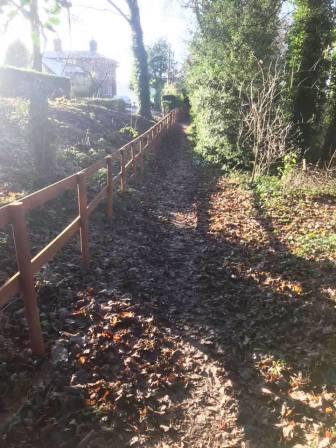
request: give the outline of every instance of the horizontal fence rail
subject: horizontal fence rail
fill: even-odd
[[[11,224],[14,239],[18,272],[9,279],[0,288],[0,306],[7,304],[18,292],[22,295],[33,353],[41,355],[45,352],[34,280],[34,275],[38,273],[41,269],[75,234],[79,233],[80,239],[81,254],[83,266],[87,268],[90,262],[89,235],[88,219],[102,201],[107,200],[106,212],[108,219],[112,220],[113,210],[112,206],[113,194],[117,190],[125,192],[128,174],[131,179],[139,176],[142,180],[144,173],[144,160],[146,151],[156,147],[158,140],[175,124],[177,117],[177,111],[173,110],[146,132],[121,148],[85,169],[29,195],[17,201],[0,208],[0,230]],[[32,257],[30,239],[26,223],[26,213],[58,197],[66,191],[77,189],[78,209],[78,215],[61,233],[39,252],[36,256]],[[102,190],[88,203],[88,178],[103,168],[107,168],[106,184]],[[118,174],[113,176],[113,165],[117,161],[120,166]]]

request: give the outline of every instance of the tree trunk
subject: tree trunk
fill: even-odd
[[[126,0],[130,11],[130,24],[132,31],[132,48],[134,56],[135,69],[136,89],[138,97],[138,113],[143,116],[149,119],[152,119],[150,101],[149,76],[147,54],[143,40],[143,33],[140,18],[139,8],[137,0]]]
[[[42,60],[41,47],[40,38],[41,32],[39,15],[38,8],[38,0],[31,0],[30,11],[30,16],[31,32],[33,48],[33,69],[37,71],[42,72]]]
[[[328,89],[328,102],[325,114],[325,122],[326,130],[324,142],[323,152],[322,159],[328,162],[336,150],[336,55],[333,55],[331,61],[331,66],[329,82]]]
[[[48,107],[48,98],[40,82],[36,80],[32,83],[30,95],[30,105],[31,149],[37,176],[36,181],[38,186],[45,185],[52,174],[55,165],[55,161],[52,152],[49,136]],[[38,0],[31,0],[30,7],[30,21],[32,42],[33,56],[32,68],[37,71],[42,72],[41,34],[41,25],[39,15],[39,9]]]
[[[37,80],[32,82],[30,93],[30,123],[31,137],[30,141],[32,157],[33,157],[36,170],[36,186],[41,186],[46,184],[48,180],[52,179],[55,167],[55,154],[51,144],[50,125],[48,119],[48,114],[49,110],[47,93],[45,92],[41,83]]]
[[[155,88],[155,95],[154,100],[155,108],[157,111],[161,111],[161,104],[162,92],[162,88],[161,88],[157,86]]]

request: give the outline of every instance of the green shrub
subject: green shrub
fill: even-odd
[[[282,176],[282,180],[283,188],[287,195],[293,195],[302,197],[321,198],[323,197],[336,198],[336,173],[330,170],[319,169],[313,166],[310,166],[305,170],[298,166],[294,168],[287,170],[287,174]]]
[[[166,114],[178,107],[179,107],[181,103],[180,99],[178,95],[163,95],[162,98],[162,109],[164,114]]]
[[[114,110],[122,113],[126,112],[126,102],[121,98],[104,98],[100,99],[98,98],[94,98],[96,99],[91,99],[88,101],[92,104],[93,104],[106,107],[106,108]]]
[[[282,167],[278,169],[279,174],[284,181],[292,175],[294,171],[298,164],[298,157],[297,153],[293,152],[289,152],[291,153],[286,154],[283,159],[283,165]]]
[[[264,201],[281,196],[283,193],[282,183],[280,178],[276,176],[262,176],[257,179],[255,186],[255,190],[259,197]]]
[[[93,148],[89,149],[86,153],[74,147],[71,147],[60,150],[57,155],[57,165],[63,170],[65,174],[74,173],[83,169],[89,166],[96,161],[102,159],[106,155],[105,151],[101,150],[97,150]]]
[[[166,114],[172,110],[176,108],[181,107],[183,103],[183,96],[175,84],[169,83],[170,84],[166,84],[162,92],[162,98],[161,102],[162,108],[163,113]]]
[[[335,174],[327,170],[309,169],[303,171],[300,167],[296,165],[295,158],[290,156],[283,166],[284,167],[278,170],[280,176],[262,176],[257,179],[254,185],[255,192],[264,203],[272,199],[281,197],[310,198],[317,200],[323,198],[334,200],[336,197],[336,179]]]
[[[139,133],[136,129],[131,126],[125,126],[119,130],[119,134],[124,138],[122,139],[127,139],[127,141],[133,140],[134,139],[138,137]]]
[[[68,78],[56,76],[27,69],[8,66],[0,66],[0,95],[6,97],[17,97],[30,98],[32,92],[32,88],[37,82],[39,87],[39,94],[48,97],[55,96],[70,96],[70,81]]]
[[[197,142],[196,151],[213,163],[229,167],[250,168],[253,157],[251,145],[242,136],[242,125],[241,112],[246,108],[247,98],[250,93],[252,80],[257,87],[262,81],[258,68],[261,64],[267,68],[275,53],[274,39],[278,36],[278,13],[282,3],[278,0],[235,2],[231,0],[214,0],[207,3],[207,7],[200,8],[198,19],[203,31],[195,35],[187,68],[187,87],[191,105],[191,112],[197,133]]]

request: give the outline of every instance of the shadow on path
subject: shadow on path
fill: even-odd
[[[242,223],[227,221],[233,215],[216,212],[214,198],[224,188],[224,201],[232,201],[232,208],[238,205],[232,200],[238,193],[237,187],[224,180],[220,185],[218,177],[193,168],[189,149],[181,135],[179,141],[170,141],[162,149],[154,174],[145,185],[141,196],[142,222],[128,222],[128,234],[143,251],[135,278],[131,282],[127,271],[116,273],[116,277],[125,279],[118,285],[125,294],[132,294],[134,299],[150,303],[153,311],[166,325],[223,367],[223,381],[230,380],[232,396],[238,405],[237,424],[244,432],[244,440],[254,447],[292,446],[300,442],[307,447],[305,435],[316,430],[315,423],[322,432],[333,424],[333,418],[325,413],[325,408],[332,405],[332,400],[319,402],[313,407],[308,398],[315,394],[318,398],[323,391],[334,393],[336,382],[334,354],[336,346],[335,329],[335,308],[327,293],[330,288],[335,288],[335,264],[310,261],[292,254],[276,237],[271,221],[266,215],[256,197],[250,199],[253,207],[249,220],[254,220],[257,232],[248,242],[242,226],[234,235],[226,231]],[[219,429],[215,415],[207,430],[213,433],[212,446],[241,446],[223,444],[230,439],[229,431]],[[214,220],[222,220],[222,232],[213,232]],[[119,223],[119,232],[125,223],[121,215]],[[263,235],[263,240],[258,241],[258,232]],[[238,215],[242,212],[238,207],[234,212]],[[124,217],[129,216],[130,206]],[[223,433],[216,439],[216,432]],[[207,446],[200,441],[198,446]]]
[[[73,247],[68,248],[69,259],[63,256],[64,263],[58,264],[57,282],[46,274],[49,280],[40,291],[42,318],[51,325],[44,329],[51,341],[56,338],[76,353],[73,364],[49,371],[50,381],[39,396],[38,419],[32,420],[32,403],[28,404],[25,424],[41,433],[39,446],[72,447],[80,429],[76,422],[62,432],[59,426],[43,427],[43,422],[52,420],[54,414],[67,416],[61,392],[68,391],[69,404],[76,406],[81,397],[73,393],[84,384],[90,384],[98,378],[97,364],[101,366],[102,376],[111,382],[120,376],[119,386],[123,393],[110,401],[111,420],[101,422],[99,414],[93,417],[105,428],[104,439],[77,446],[102,447],[108,430],[116,447],[128,446],[133,439],[133,446],[162,448],[167,447],[220,448],[229,447],[262,448],[291,447],[298,443],[308,447],[307,437],[322,434],[333,426],[336,377],[335,307],[328,292],[335,287],[335,264],[310,261],[292,254],[276,236],[272,223],[256,198],[213,171],[194,168],[191,151],[182,129],[177,127],[166,139],[148,165],[148,176],[143,186],[137,184],[115,199],[115,221],[110,227],[98,213],[91,227],[93,261],[89,273],[78,275],[77,259],[73,261]],[[123,338],[134,348],[140,339],[142,345],[138,361],[133,366],[121,344],[111,352],[111,337]],[[161,394],[173,379],[168,372],[173,364],[177,378],[181,373],[181,358],[188,388],[176,388],[168,399]],[[145,405],[140,415],[126,415],[133,410],[130,395],[133,390],[141,391],[135,403],[154,403],[148,418]],[[155,429],[147,431],[144,443],[129,417],[141,422],[146,418]],[[117,400],[125,400],[123,413],[116,415],[125,425],[125,438],[114,422]],[[114,329],[119,325],[117,336],[111,335],[101,323],[101,312]],[[82,360],[76,354],[90,338],[94,342]],[[151,397],[152,384],[160,384],[163,378],[166,383],[159,394]],[[89,416],[83,416],[81,433],[87,431]],[[168,368],[161,379],[158,367],[161,362]],[[174,401],[175,414],[168,413],[169,399]],[[78,368],[78,363],[88,363],[90,369]],[[76,309],[69,319],[68,304]],[[90,400],[97,396],[97,390],[91,390]],[[108,391],[99,391],[105,401]],[[82,320],[75,318],[86,310]],[[95,353],[89,362],[90,349]],[[167,352],[171,358],[165,364]],[[85,374],[90,377],[73,378]]]

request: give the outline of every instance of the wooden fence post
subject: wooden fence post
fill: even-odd
[[[158,144],[159,146],[162,136],[162,122],[160,122],[158,129]]]
[[[132,170],[134,175],[134,179],[136,176],[137,168],[136,164],[135,153],[134,144],[132,144],[131,147],[132,166]]]
[[[34,276],[31,261],[31,252],[29,238],[25,220],[25,214],[24,207],[22,202],[15,202],[9,205],[16,252],[17,263],[20,274],[20,284],[23,296],[26,317],[28,324],[29,334],[32,350],[34,354],[41,355],[45,352],[38,307],[37,300],[37,296],[34,283]]]
[[[120,159],[121,166],[120,173],[121,171],[120,184],[120,188],[121,192],[124,192],[126,187],[126,181],[125,162],[125,155],[124,150],[120,150],[120,155],[121,161]]]
[[[141,180],[143,180],[144,176],[144,147],[145,145],[143,140],[141,138],[140,141],[140,170]]]
[[[152,130],[150,134],[150,142],[152,146],[154,142],[154,130]]]
[[[158,136],[158,129],[159,128],[155,127],[154,132],[154,142],[155,140],[154,148],[155,152],[157,150]]]
[[[112,163],[113,161],[111,156],[107,158],[107,169],[108,167],[107,176],[107,216],[110,223],[112,222],[113,212],[113,178]]]
[[[86,173],[82,172],[77,175],[78,187],[78,205],[80,220],[80,242],[82,258],[83,264],[85,268],[89,267],[90,260],[89,247],[89,228],[88,223],[87,202],[87,184]]]
[[[150,133],[150,139],[149,144],[150,144],[149,148],[150,150],[154,149],[154,131],[153,129]]]

